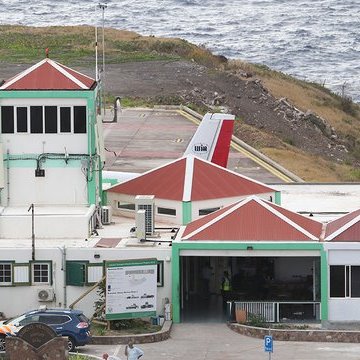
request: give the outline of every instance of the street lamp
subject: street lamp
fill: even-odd
[[[32,223],[32,259],[34,262],[35,258],[35,241],[34,224],[34,204],[32,203],[29,208],[28,211],[28,213],[31,209]]]

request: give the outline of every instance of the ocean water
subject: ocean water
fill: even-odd
[[[136,31],[141,34],[171,37],[180,37],[196,44],[205,46],[217,54],[221,54],[229,58],[236,58],[268,66],[299,78],[324,84],[335,92],[350,96],[356,101],[360,101],[360,0],[186,0],[108,0],[105,12],[105,26]],[[102,24],[102,13],[96,9],[97,2],[86,0],[38,0],[33,2],[22,0],[0,0],[1,9],[0,16],[0,24],[16,24],[40,26],[57,25]]]

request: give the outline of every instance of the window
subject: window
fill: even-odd
[[[62,133],[66,133],[71,132],[71,111],[70,107],[61,107],[60,110],[60,132]]]
[[[213,208],[199,209],[199,216],[207,215],[220,209],[220,207],[215,207]]]
[[[55,106],[45,106],[45,133],[57,133],[57,107]]]
[[[27,133],[28,129],[28,122],[27,124],[28,118],[27,107],[17,107],[16,111],[17,115],[17,132],[20,133]]]
[[[13,284],[16,285],[30,285],[30,267],[28,263],[20,264],[22,263],[14,263],[13,266]]]
[[[88,264],[87,267],[87,283],[90,284],[94,284],[101,280],[103,277],[103,264],[101,263],[97,263],[93,264]]]
[[[351,297],[360,297],[360,266],[351,266]]]
[[[0,285],[12,285],[12,264],[10,263],[0,263]]]
[[[48,263],[33,263],[32,266],[32,282],[38,284],[38,283],[45,284],[49,284],[50,282],[50,264]]]
[[[157,286],[159,287],[163,287],[164,285],[164,277],[163,279],[164,271],[164,262],[162,261],[158,261],[157,264]]]
[[[68,285],[77,286],[81,286],[85,285],[86,281],[86,268],[87,262],[75,261],[67,261],[66,264],[66,284]]]
[[[43,107],[41,106],[31,106],[30,109],[30,129],[31,133],[43,133]]]
[[[74,106],[74,133],[86,133],[86,107],[84,106]]]
[[[55,315],[47,314],[42,314],[44,315],[40,315],[39,322],[50,325],[59,325],[64,324],[70,321],[71,319],[69,316],[65,315],[59,315],[53,314]]]
[[[353,298],[360,297],[360,266],[340,265],[334,265],[330,267],[330,297],[338,297],[342,298],[347,297],[351,297]]]
[[[19,321],[19,326],[25,326],[25,325],[37,322],[39,322],[39,319],[41,317],[37,314],[33,314],[35,315],[28,316],[23,319]]]
[[[128,210],[135,211],[135,205],[134,203],[130,203],[122,202],[118,201],[117,205],[118,209]]]
[[[174,209],[159,207],[157,209],[157,213],[161,215],[165,215],[176,216],[176,210]]]
[[[2,106],[1,109],[1,130],[3,134],[8,133],[14,133],[14,107],[12,106]]]

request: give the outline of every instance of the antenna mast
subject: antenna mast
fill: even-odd
[[[97,22],[97,6],[95,6],[95,79],[98,83],[99,78],[98,73],[98,39]]]
[[[105,115],[105,67],[105,36],[104,32],[105,12],[106,7],[107,9],[107,4],[105,3],[99,3],[98,6],[102,11],[102,50],[103,54],[102,55],[102,62],[101,81],[102,85],[101,86],[104,115]]]

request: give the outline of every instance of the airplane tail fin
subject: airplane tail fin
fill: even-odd
[[[217,113],[212,114],[207,112],[203,118],[189,144],[185,151],[184,155],[192,154],[226,168],[229,154],[235,116],[234,115]]]

